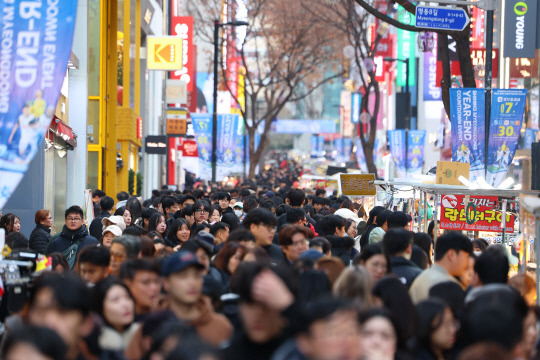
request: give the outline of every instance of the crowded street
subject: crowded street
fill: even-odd
[[[540,360],[540,101],[540,7],[535,0],[436,0],[432,2],[395,0],[3,0],[0,9],[0,360]]]

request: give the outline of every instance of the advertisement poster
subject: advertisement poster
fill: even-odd
[[[397,31],[397,59],[403,60],[408,58],[409,68],[409,86],[416,86],[416,76],[412,75],[416,73],[416,34],[417,33],[399,29]],[[396,64],[397,68],[397,75],[396,82],[397,86],[405,86],[407,78],[407,67],[405,63],[400,61]],[[403,23],[410,24],[414,26],[415,22],[414,15],[410,13],[400,6],[398,6],[398,20]]]
[[[401,178],[406,177],[406,134],[405,130],[388,130],[388,136],[390,152],[394,161],[397,177]]]
[[[346,162],[350,161],[350,157],[352,150],[352,139],[350,138],[344,138],[343,141],[343,161]]]
[[[407,149],[407,174],[421,174],[423,166],[424,158],[424,150],[425,146],[426,130],[409,130],[407,136],[408,136]]]
[[[343,159],[344,153],[344,146],[343,138],[337,138],[335,139],[334,139],[335,159],[336,161],[340,161]]]
[[[469,206],[469,219],[475,221],[471,224],[468,223],[466,213],[468,203],[465,204],[465,195],[443,195],[441,201],[440,228],[445,230],[464,231],[473,231],[502,232],[501,224],[502,216],[502,212],[494,209],[497,205],[498,200],[498,196],[471,196],[469,200],[474,206]],[[515,215],[508,212],[506,214],[506,233],[514,233]]]
[[[505,179],[507,171],[513,159],[517,146],[520,135],[520,131],[525,107],[527,93],[527,89],[493,89],[492,103],[487,160],[488,160],[487,177],[486,181],[495,188]]]
[[[237,170],[236,164],[237,156],[236,152],[238,135],[238,125],[239,117],[235,114],[225,114],[223,115],[218,115],[217,121],[218,125],[217,132],[217,142],[216,155],[217,159],[216,180],[220,181],[226,176]],[[211,180],[212,169],[212,114],[200,114],[192,113],[191,116],[199,153],[199,170],[201,179]]]
[[[367,173],[368,171],[366,160],[363,148],[361,142],[361,141],[358,137],[356,140],[356,159],[358,163],[358,165],[360,169],[363,173]]]
[[[62,84],[64,80],[71,51],[77,5],[77,0],[67,0],[31,2],[16,0],[0,2],[0,11],[2,19],[0,50],[0,209],[2,208],[23,177],[31,160],[37,152],[53,117]]]
[[[359,123],[360,114],[361,102],[361,94],[359,93],[352,93],[351,106],[351,121],[354,125]]]
[[[423,97],[424,101],[436,101],[441,100],[442,96],[442,92],[440,87],[437,83],[437,48],[435,45],[432,51],[423,52],[424,56],[423,60],[424,62],[423,93]],[[434,41],[436,44],[436,35]]]
[[[470,174],[469,179],[472,183],[479,177],[484,177],[485,173],[484,157],[485,147],[485,96],[484,89],[468,88],[450,88],[450,95],[451,118],[452,140],[452,161],[462,162],[470,164]]]

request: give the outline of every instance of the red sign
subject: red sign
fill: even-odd
[[[483,48],[471,48],[471,60],[474,70],[478,69],[478,74],[483,81],[486,55],[486,50]],[[492,75],[494,78],[498,77],[499,49],[493,49],[492,58]],[[461,74],[460,64],[459,61],[450,61],[450,71],[452,76],[460,76]],[[435,86],[440,87],[440,80],[442,77],[442,63],[439,59],[437,62],[437,73],[436,78],[438,79]]]
[[[381,38],[376,48],[375,53],[376,56],[387,57],[395,58],[394,44],[395,40],[395,35],[390,35],[386,38]]]
[[[170,34],[176,36],[183,38],[183,68],[180,70],[170,72],[170,78],[173,79],[182,80],[186,82],[188,92],[194,92],[194,87],[193,85],[195,76],[194,69],[194,57],[193,34],[193,17],[189,16],[171,16],[171,25]]]
[[[197,144],[195,140],[184,140],[183,142],[183,146],[182,150],[184,158],[185,157],[198,157],[199,155],[198,156]]]
[[[470,224],[467,221],[466,209],[468,204],[465,204],[465,195],[443,195],[441,203],[440,228],[445,230],[468,231],[502,232],[501,224],[502,216],[502,212],[494,209],[498,203],[498,196],[471,196],[468,202],[472,202],[475,206],[475,211],[473,211],[473,207],[469,205],[469,219],[474,218],[474,223]],[[514,233],[515,215],[508,213],[506,215],[506,233]]]

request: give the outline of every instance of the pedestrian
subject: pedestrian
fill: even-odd
[[[412,255],[412,233],[400,227],[393,228],[390,228],[383,238],[383,247],[386,255],[390,258],[390,262],[392,273],[402,280],[405,285],[409,288],[414,280],[422,271],[419,267],[410,260]]]
[[[77,272],[83,281],[90,287],[102,280],[108,277],[109,273],[110,257],[110,251],[107,247],[95,245],[90,245],[81,250],[77,262]]]
[[[103,196],[99,201],[101,212],[94,218],[90,224],[89,228],[90,232],[90,235],[97,239],[100,239],[102,235],[102,220],[112,215],[114,210],[114,198],[107,196]]]
[[[30,249],[34,250],[39,253],[44,254],[52,238],[51,234],[51,230],[53,223],[53,219],[49,210],[41,209],[43,210],[38,210],[35,214],[35,220],[36,226],[32,232],[29,239],[29,245]]]
[[[63,254],[71,269],[73,269],[78,255],[83,248],[90,245],[99,243],[97,239],[90,235],[86,226],[83,222],[83,210],[77,205],[69,207],[65,212],[65,224],[61,233],[55,236],[49,244],[46,251],[47,255],[54,252],[59,252]]]
[[[363,248],[361,252],[357,257],[357,263],[362,266],[366,268],[371,275],[375,282],[379,280],[388,273],[391,272],[391,267],[390,262],[388,257],[385,253],[382,243],[374,243],[376,244],[371,244]]]

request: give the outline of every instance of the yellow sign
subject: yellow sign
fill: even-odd
[[[469,179],[470,164],[466,163],[456,162],[437,161],[436,180],[436,184],[457,185],[463,185],[459,180],[459,176],[463,176],[467,179]]]
[[[182,49],[182,38],[175,36],[163,36],[159,37],[153,36],[147,36],[147,68],[150,70],[182,70],[182,60],[183,56]]]
[[[374,182],[375,180],[375,174],[339,174],[339,188],[341,195],[352,196],[372,196],[376,195],[376,190]]]

